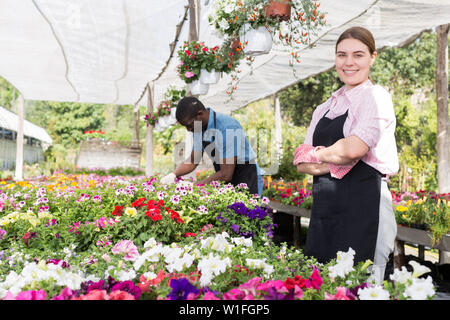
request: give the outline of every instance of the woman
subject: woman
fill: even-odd
[[[398,173],[398,161],[396,143],[394,135],[396,121],[391,96],[384,88],[371,82],[369,74],[377,55],[374,39],[370,31],[361,27],[352,27],[344,32],[337,41],[335,52],[335,63],[338,76],[346,85],[333,93],[329,99],[315,109],[304,143],[296,151],[294,163],[300,173],[313,174],[313,204],[305,251],[306,254],[317,258],[319,262],[325,263],[336,257],[337,251],[348,251],[350,246],[355,252],[355,263],[369,259],[373,261],[372,276],[376,283],[381,284],[390,254],[393,250],[397,229],[392,204],[392,198],[386,182],[387,177]]]

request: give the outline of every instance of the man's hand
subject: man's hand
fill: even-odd
[[[167,185],[168,184],[173,184],[175,181],[176,176],[173,172],[161,178],[160,182],[163,184]]]

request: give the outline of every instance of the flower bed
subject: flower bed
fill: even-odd
[[[217,183],[206,186],[197,186],[182,180],[171,186],[160,185],[158,178],[59,174],[35,180],[16,182],[0,182],[0,299],[56,300],[193,299],[197,300],[284,299],[322,300],[327,299],[425,299],[434,297],[434,288],[431,277],[419,278],[423,273],[430,271],[414,265],[415,273],[397,270],[383,286],[375,286],[368,281],[370,261],[354,265],[353,261],[354,251],[338,252],[336,259],[325,265],[317,263],[314,258],[304,256],[302,251],[283,244],[279,246],[270,241],[274,228],[271,212],[266,206],[268,198],[255,198],[247,192],[244,184],[238,188]]]

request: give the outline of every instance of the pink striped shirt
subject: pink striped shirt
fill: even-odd
[[[399,167],[396,143],[394,134],[395,130],[396,122],[395,114],[390,93],[379,85],[374,85],[369,79],[361,84],[347,91],[345,90],[345,86],[335,91],[329,99],[315,109],[304,143],[312,145],[312,139],[315,128],[319,120],[330,110],[326,115],[327,118],[333,119],[343,114],[348,110],[348,115],[343,128],[344,137],[357,136],[369,146],[369,151],[361,160],[384,174],[390,175],[394,175],[398,172]]]

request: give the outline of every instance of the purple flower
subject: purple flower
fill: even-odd
[[[230,205],[229,204],[228,208],[233,210],[236,214],[245,215],[247,214],[249,210],[248,209],[243,202],[237,202]]]
[[[231,228],[235,234],[239,234],[240,226],[241,225],[232,224]]]
[[[170,282],[170,286],[172,290],[168,295],[167,297],[171,300],[186,300],[189,294],[193,293],[198,295],[199,291],[195,286],[190,283],[188,279],[184,278],[179,278],[181,279],[172,279]]]

